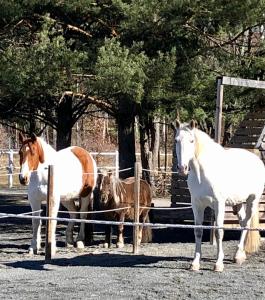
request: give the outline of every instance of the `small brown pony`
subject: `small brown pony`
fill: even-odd
[[[108,210],[120,208],[125,208],[120,210],[107,212],[104,213],[104,219],[109,220],[120,221],[122,222],[126,219],[132,220],[134,217],[134,189],[135,179],[133,176],[123,180],[116,178],[109,172],[102,172],[98,176],[98,180],[99,206],[101,210]],[[149,222],[149,209],[144,207],[151,207],[152,193],[150,185],[146,181],[141,179],[140,182],[140,198],[139,221],[142,223]],[[152,239],[152,234],[151,227],[147,227],[139,226],[138,245],[142,242],[150,242]],[[116,246],[121,249],[124,245],[124,237],[123,235],[124,225],[118,225],[118,229]],[[104,247],[107,248],[111,246],[111,226],[107,225],[105,228],[105,240]]]

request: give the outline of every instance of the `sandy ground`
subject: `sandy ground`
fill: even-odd
[[[45,263],[44,252],[34,256],[28,256],[27,250],[31,236],[31,229],[30,220],[12,219],[0,219],[0,299],[242,299],[265,299],[264,283],[265,279],[265,251],[263,247],[258,254],[253,255],[241,266],[234,264],[232,259],[235,251],[238,237],[234,232],[226,232],[224,244],[225,258],[225,269],[223,273],[213,272],[216,248],[208,242],[209,234],[206,233],[204,238],[202,268],[199,272],[191,272],[189,268],[193,255],[194,247],[193,231],[181,229],[160,229],[154,230],[154,243],[142,245],[138,255],[132,254],[131,235],[130,229],[126,234],[126,247],[118,250],[114,246],[110,249],[102,249],[103,235],[100,225],[96,229],[94,246],[86,247],[82,253],[77,252],[75,248],[66,249],[63,245],[65,224],[59,224],[57,232],[58,246],[58,252],[55,259]],[[3,196],[0,200],[0,211],[14,213],[29,211],[29,209],[25,202],[12,199],[4,201]]]

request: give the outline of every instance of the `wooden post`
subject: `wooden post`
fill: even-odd
[[[134,221],[135,223],[139,223],[139,205],[140,187],[140,164],[141,163],[137,162],[135,164],[135,175],[134,194]],[[133,252],[134,254],[138,254],[139,248],[138,241],[139,231],[139,227],[138,225],[133,227]]]
[[[223,97],[223,90],[222,77],[217,79],[217,92],[216,107],[215,126],[215,141],[220,144],[221,143],[222,123],[222,117]],[[215,230],[212,230],[211,228],[210,237],[210,243],[214,245],[216,244],[215,234]],[[216,225],[214,213],[213,209],[211,212],[211,226]]]
[[[217,81],[217,92],[216,109],[215,128],[215,141],[220,144],[221,140],[222,122],[222,115],[223,97],[223,89],[222,78],[218,78]]]
[[[9,154],[9,158],[8,173],[8,187],[11,188],[13,187],[13,177],[14,161],[14,154],[12,149],[9,149],[8,156]]]
[[[115,154],[115,174],[116,178],[119,178],[119,153],[116,149]]]
[[[52,214],[52,210],[54,206],[54,166],[50,165],[49,164],[48,171],[48,190],[47,197],[46,216],[51,218]],[[45,253],[45,260],[48,261],[52,259],[52,253],[55,253],[52,248],[52,220],[47,220],[46,223],[46,234]]]

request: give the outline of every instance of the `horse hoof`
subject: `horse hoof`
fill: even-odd
[[[247,259],[244,257],[236,257],[235,259],[235,263],[239,265],[240,265]]]
[[[40,253],[40,249],[37,248],[35,249],[31,247],[29,247],[28,252],[29,255],[38,255]]]
[[[198,264],[193,264],[190,266],[190,270],[193,271],[199,271],[200,269],[200,265]]]
[[[118,248],[123,248],[124,247],[124,243],[117,243],[116,246]]]
[[[240,265],[246,260],[246,256],[245,251],[239,250],[238,250],[234,258],[235,263],[239,265]]]
[[[108,243],[104,243],[103,246],[103,248],[108,249],[106,248],[110,248],[110,245]]]
[[[80,250],[84,250],[85,246],[84,248],[84,243],[81,241],[77,241],[77,249]]]
[[[75,246],[71,243],[66,242],[65,246],[68,248],[73,248]]]
[[[223,272],[224,268],[224,266],[222,263],[221,265],[219,264],[217,265],[215,265],[214,270],[216,272]]]
[[[35,254],[37,254],[36,251],[38,250],[31,248],[28,249],[28,254],[32,256]]]

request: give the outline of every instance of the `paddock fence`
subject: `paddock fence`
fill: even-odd
[[[0,187],[6,187],[11,188],[16,187],[21,185],[18,180],[19,168],[19,153],[18,149],[0,149]],[[171,194],[171,177],[172,173],[167,170],[171,169],[167,166],[165,166],[158,169],[150,171],[153,174],[154,182],[153,190],[155,195],[159,197],[165,197],[170,198]],[[96,162],[99,169],[103,169],[112,170],[116,177],[118,177],[120,172],[119,167],[119,153],[116,149],[116,151],[106,152],[90,152],[93,156]],[[171,162],[169,158],[172,158],[172,154],[159,153],[164,160],[166,155],[168,156],[167,161],[169,165]],[[140,153],[136,153],[137,162],[139,161]]]
[[[0,186],[6,186],[11,189],[14,186],[19,185],[18,179],[19,169],[20,169],[19,164],[19,153],[18,149],[0,149]],[[99,167],[104,167],[104,169],[112,170],[118,177],[119,169],[119,151],[113,151],[111,152],[90,152],[96,161]]]
[[[217,229],[230,230],[240,231],[245,230],[265,231],[265,229],[260,227],[258,228],[239,227],[227,228],[225,225],[221,227],[210,225],[200,225],[180,224],[149,222],[151,223],[143,223],[139,222],[139,208],[144,208],[139,205],[140,194],[139,196],[140,186],[140,175],[141,171],[140,164],[136,163],[134,168],[135,170],[135,181],[136,183],[134,189],[134,220],[131,222],[123,222],[103,220],[99,220],[91,219],[87,220],[64,218],[56,216],[52,216],[52,212],[55,205],[54,201],[53,190],[53,166],[49,166],[48,172],[49,172],[47,204],[46,211],[46,216],[35,215],[36,213],[40,213],[40,211],[36,212],[29,212],[21,214],[4,213],[0,213],[0,218],[15,218],[36,219],[40,219],[46,221],[46,227],[45,260],[50,260],[53,258],[50,254],[56,252],[52,249],[51,236],[51,222],[54,220],[62,222],[69,222],[94,224],[113,225],[118,225],[133,226],[133,253],[137,254],[139,250],[139,246],[137,243],[137,238],[138,234],[139,226],[147,226],[158,229],[159,228],[169,228],[190,229],[199,228],[211,230]],[[179,208],[173,207],[167,209],[176,210]],[[96,213],[96,210],[91,212],[86,212],[89,213]],[[183,208],[187,208],[189,209],[192,208],[187,206]],[[156,208],[148,207],[151,210]],[[183,203],[184,205],[188,203]]]

